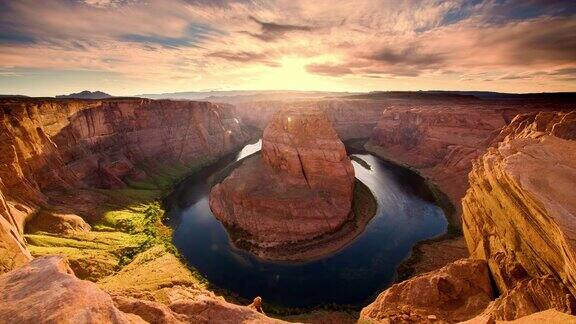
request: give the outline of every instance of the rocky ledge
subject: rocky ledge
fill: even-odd
[[[543,319],[549,323],[576,323],[576,307],[575,290],[576,197],[573,188],[576,178],[576,112],[566,113],[542,112],[518,116],[497,135],[485,154],[474,161],[469,177],[470,187],[462,202],[464,235],[472,259],[456,261],[439,270],[418,276],[393,286],[385,291],[370,305],[361,311],[361,318],[367,321],[384,322],[421,322],[448,323],[470,319],[469,323],[490,323],[520,319],[528,324]],[[494,282],[496,287],[492,288],[490,282]]]
[[[571,295],[576,294],[576,194],[573,187],[576,182],[576,112],[566,113],[542,113],[517,116],[508,127],[501,132],[496,143],[491,146],[483,157],[475,161],[469,177],[470,187],[463,201],[463,230],[471,256],[487,260],[496,283],[502,293],[520,293],[531,296],[522,297],[529,300],[552,299],[550,291]]]
[[[355,217],[351,211],[354,189],[354,169],[343,144],[324,113],[316,111],[300,112],[286,110],[277,113],[264,132],[261,156],[256,156],[247,160],[223,181],[212,189],[210,196],[210,206],[216,217],[228,227],[237,246],[245,247],[264,259],[283,260],[295,260],[308,259],[323,255],[341,247],[349,235],[342,235],[341,229],[354,236],[358,227],[348,228],[345,224],[352,222]],[[324,242],[323,247],[315,250],[310,242],[316,240]],[[340,240],[326,240],[326,235]],[[306,246],[300,252],[295,246]]]
[[[271,319],[249,308],[230,304],[209,292],[192,287],[178,286],[163,288],[156,292],[160,298],[151,293],[134,296],[110,295],[102,290],[94,283],[76,278],[67,261],[57,256],[37,258],[20,268],[0,276],[0,322],[33,323],[182,323],[285,323],[278,320]]]

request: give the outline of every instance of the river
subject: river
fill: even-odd
[[[409,254],[412,248],[417,242],[446,233],[447,223],[443,210],[434,203],[421,178],[407,170],[366,153],[353,155],[367,162],[362,165],[353,160],[356,177],[370,188],[378,203],[377,212],[362,234],[340,251],[316,261],[296,264],[274,263],[261,260],[244,251],[232,248],[225,228],[213,215],[209,207],[208,200],[210,188],[208,180],[211,175],[230,164],[260,150],[260,142],[246,145],[241,151],[226,157],[191,176],[177,186],[167,203],[168,212],[174,232],[173,242],[190,265],[194,267],[214,285],[248,299],[261,296],[265,302],[288,307],[312,307],[324,304],[362,304],[390,285],[395,279],[395,269]]]

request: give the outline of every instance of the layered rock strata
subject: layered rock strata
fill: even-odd
[[[574,284],[576,211],[576,196],[571,189],[576,181],[576,111],[566,113],[542,112],[518,116],[496,136],[484,155],[473,162],[472,170],[469,176],[470,186],[462,202],[463,210],[463,230],[468,248],[474,261],[457,261],[439,270],[407,280],[386,290],[370,305],[362,311],[361,318],[378,322],[451,322],[472,318],[466,323],[490,323],[520,319],[519,323],[542,319],[560,322],[576,322],[576,304]],[[461,288],[454,289],[448,304],[442,304],[445,298],[436,296],[433,278],[450,278],[446,275],[447,269],[470,267],[470,262],[481,262],[487,270],[483,278],[496,284],[498,299],[484,300],[481,306]],[[460,307],[471,304],[479,306],[472,311]],[[462,279],[467,277],[460,273],[453,276]],[[473,282],[482,282],[477,277]],[[434,297],[426,299],[420,296]]]
[[[159,101],[138,99],[84,100],[6,99],[0,102],[0,216],[0,273],[6,273],[0,277],[0,322],[13,321],[31,323],[51,321],[58,322],[166,323],[251,322],[277,322],[247,308],[228,303],[205,288],[198,279],[175,255],[166,241],[171,231],[164,226],[148,200],[158,198],[160,192],[195,168],[239,148],[248,138],[231,106],[194,102]],[[37,255],[58,253],[68,255],[70,263],[61,257],[39,257],[33,260],[27,246]],[[71,268],[80,276],[97,282],[93,283],[76,278]],[[136,184],[145,186],[125,188]]]
[[[159,170],[178,167],[183,171],[192,163],[220,156],[239,147],[247,138],[234,114],[233,106],[196,102],[157,101],[145,99],[75,100],[6,99],[0,102],[0,239],[1,270],[5,271],[30,259],[22,238],[25,222],[41,208],[50,208],[61,214],[77,214],[88,220],[98,217],[95,206],[102,204],[103,197],[97,193],[81,190],[96,188],[120,188],[133,179],[153,178]]]
[[[389,103],[365,148],[372,153],[415,170],[430,181],[437,200],[446,212],[449,223],[448,237],[457,237],[453,240],[455,246],[462,247],[466,245],[463,239],[458,235],[461,227],[462,208],[460,202],[469,186],[467,179],[472,167],[472,161],[483,154],[504,126],[509,123],[517,114],[530,112],[575,109],[576,105],[572,103],[559,103],[547,101],[525,100],[439,100],[393,100]],[[436,241],[423,243],[416,247],[415,253],[422,255],[421,251],[429,251],[426,259],[445,260],[434,265],[435,269],[444,264],[467,256],[467,254],[454,253],[451,259],[436,246],[443,243]],[[406,264],[411,272],[418,272],[419,268],[433,269],[413,258]]]
[[[468,186],[466,179],[471,167],[471,161],[481,155],[494,132],[505,126],[505,121],[501,113],[495,110],[487,111],[467,109],[459,109],[459,107],[419,107],[406,110],[394,109],[389,109],[384,112],[367,145],[367,149],[383,157],[406,165],[417,170],[436,184],[450,197],[455,206],[459,209],[458,202],[463,196]],[[459,210],[453,219],[454,224],[459,224]]]
[[[550,306],[566,312],[574,312],[574,295],[576,291],[576,195],[573,189],[576,179],[576,112],[564,113],[540,113],[517,116],[498,136],[498,142],[494,143],[482,157],[475,161],[469,177],[470,188],[462,202],[463,210],[463,230],[471,256],[487,260],[494,279],[504,299],[496,308],[506,308],[505,314],[527,313]],[[532,305],[526,307],[524,302],[506,301],[511,299],[531,301]],[[509,304],[520,305],[510,308]]]
[[[256,156],[246,161],[221,183],[213,188],[210,195],[210,206],[216,217],[230,229],[237,241],[249,245],[251,250],[262,257],[272,259],[297,257],[297,254],[281,256],[272,251],[301,242],[309,241],[337,231],[352,218],[351,211],[354,183],[354,170],[343,144],[338,137],[326,115],[320,112],[297,112],[290,110],[277,113],[264,132],[261,156]]]

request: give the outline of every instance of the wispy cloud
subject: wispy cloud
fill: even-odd
[[[309,32],[313,30],[313,27],[307,26],[294,25],[286,24],[279,24],[271,22],[264,22],[252,16],[248,18],[256,23],[260,26],[260,33],[255,33],[244,31],[244,33],[266,42],[273,41],[284,38],[286,34],[293,32]]]
[[[320,0],[284,0],[268,1],[230,0],[84,0],[0,1],[0,58],[1,78],[7,78],[20,70],[65,71],[96,71],[115,73],[127,92],[164,91],[206,88],[250,88],[266,86],[273,88],[292,88],[318,84],[325,88],[365,90],[399,88],[473,87],[490,81],[494,88],[513,91],[576,90],[573,71],[576,67],[576,8],[572,1],[514,0],[510,1],[478,0],[423,1],[368,0],[346,1]],[[538,86],[529,81],[539,79]]]

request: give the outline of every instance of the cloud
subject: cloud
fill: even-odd
[[[280,24],[269,22],[264,22],[252,16],[248,17],[252,21],[257,23],[260,27],[260,33],[255,33],[244,31],[242,32],[261,40],[267,42],[275,41],[281,38],[284,38],[286,34],[293,32],[309,32],[313,30],[313,28],[309,26],[305,26],[284,24]]]
[[[8,0],[0,2],[0,68],[52,71],[91,71],[116,73],[122,76],[127,87],[162,87],[165,92],[176,86],[199,87],[201,78],[201,88],[259,87],[290,88],[318,84],[329,89],[333,87],[363,89],[404,84],[405,88],[461,87],[462,83],[489,82],[496,87],[540,91],[545,88],[529,81],[536,79],[550,89],[575,89],[573,71],[576,67],[576,8],[571,1],[518,0],[506,1],[482,0],[416,1],[376,0],[338,1],[328,0],[286,0],[264,1],[236,0],[77,0]],[[295,81],[307,78],[308,83]],[[269,80],[270,75],[280,76]]]
[[[272,61],[269,55],[262,53],[248,52],[244,51],[240,52],[218,51],[220,52],[213,52],[207,55],[211,57],[223,59],[227,61],[241,63],[261,63],[271,67],[278,67],[282,65],[278,63],[273,61]]]
[[[339,76],[348,75],[354,73],[350,67],[344,65],[324,64],[311,64],[306,66],[306,70],[311,73],[320,75],[329,76]]]

